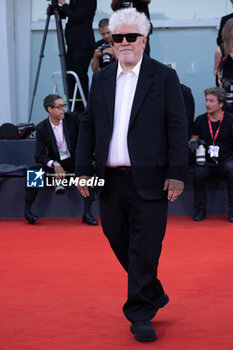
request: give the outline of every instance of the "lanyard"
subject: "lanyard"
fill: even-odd
[[[65,136],[64,138],[63,124],[62,126],[62,134],[60,140],[58,140],[58,136],[60,136],[59,133],[59,131],[61,130],[57,129],[58,132],[56,136],[56,134],[54,131],[55,140],[56,138],[56,143],[59,149],[63,147],[64,146]]]
[[[212,125],[210,119],[208,119],[209,128],[211,136],[213,141],[213,146],[218,136],[220,130],[221,124],[223,120],[224,116],[224,112],[222,112],[222,113],[219,126],[217,130],[216,131],[215,135],[213,137],[213,132]]]

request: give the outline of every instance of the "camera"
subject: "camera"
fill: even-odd
[[[49,4],[48,7],[47,14],[48,14],[52,15],[56,13],[53,11],[58,11],[59,9],[59,7],[58,0],[46,0],[51,2],[50,6]]]
[[[103,44],[97,47],[97,50],[103,51],[104,50],[111,47],[110,44],[107,43],[103,43]]]
[[[17,125],[16,125],[9,123],[5,123],[0,126],[0,139],[11,140],[20,139],[24,139],[30,137],[35,130],[35,125],[32,123],[21,123]]]
[[[233,80],[231,79],[222,79],[223,88],[225,89],[226,93],[226,101],[224,106],[224,110],[229,112],[232,113],[233,113]]]
[[[132,3],[134,3],[132,1],[122,0],[119,1],[119,6],[120,10],[122,8],[127,8],[132,7]]]
[[[204,166],[206,162],[206,150],[204,145],[207,143],[204,140],[200,139],[193,139],[195,140],[190,140],[190,148],[192,152],[196,151],[196,164],[202,166]]]
[[[104,43],[103,44],[97,47],[97,51],[98,50],[102,51],[103,53],[101,58],[100,58],[102,62],[101,67],[104,67],[110,64],[111,62],[111,55],[109,53],[103,52],[106,49],[111,47],[110,44]]]

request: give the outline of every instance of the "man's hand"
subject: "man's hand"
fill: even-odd
[[[91,63],[91,68],[93,72],[97,72],[97,71],[99,68],[99,59],[102,55],[102,51],[97,49],[96,49],[92,60]]]
[[[116,59],[116,56],[115,51],[113,46],[112,46],[108,48],[103,50],[103,53],[108,53],[110,55],[115,57]]]
[[[58,0],[58,3],[62,5],[65,3],[65,0]]]
[[[197,149],[192,149],[191,145],[191,141],[196,140],[200,139],[199,138],[199,135],[192,135],[189,141],[188,142],[188,148],[192,150],[193,151]]]
[[[78,183],[77,188],[81,194],[84,198],[88,197],[90,195],[89,192],[88,186],[86,184],[87,180],[91,178],[91,176],[81,176],[79,177],[79,181]],[[81,182],[82,184],[82,181],[81,180],[85,180],[85,185],[83,186],[80,185],[80,180]]]
[[[218,76],[218,83],[221,88],[223,85],[221,78],[223,77],[219,76],[221,77]]]
[[[166,198],[172,202],[177,199],[179,195],[183,192],[184,188],[184,182],[179,180],[173,179],[166,179],[164,183],[164,187],[163,189],[164,191],[168,190],[168,197]]]
[[[99,59],[102,55],[102,51],[97,49],[96,49],[94,53],[94,57],[95,59]]]
[[[54,168],[55,178],[59,180],[60,179],[64,179],[65,177],[65,171],[61,165],[59,164],[61,163],[55,162],[54,164]]]

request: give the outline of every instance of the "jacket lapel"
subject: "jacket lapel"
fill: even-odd
[[[151,63],[150,59],[146,56],[144,56],[142,62],[135,93],[135,95],[132,107],[129,125],[129,129],[131,127],[136,117],[140,107],[144,100],[150,88],[153,83],[155,78],[155,74],[153,65]]]
[[[103,85],[102,87],[105,100],[108,112],[108,114],[110,117],[111,125],[113,125],[114,114],[115,102],[116,81],[117,66],[117,62],[110,64],[110,69],[104,72],[103,77]]]
[[[129,128],[131,127],[136,117],[141,105],[143,102],[150,88],[154,81],[156,73],[154,70],[154,67],[151,61],[148,57],[144,55],[142,62],[140,71],[134,99],[132,107],[131,115],[130,119]],[[103,82],[102,89],[111,123],[111,128],[113,125],[114,115],[115,101],[116,83],[117,65],[117,61],[109,66],[110,69],[104,72],[103,77],[102,76]]]
[[[49,116],[46,121],[47,130],[49,135],[49,139],[51,142],[54,153],[58,159],[60,158],[57,146],[55,137],[49,120]]]
[[[63,120],[63,130],[67,146],[68,149],[71,155],[70,149],[71,151],[70,138],[68,127],[68,123],[66,117]]]

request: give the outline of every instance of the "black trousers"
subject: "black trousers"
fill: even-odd
[[[94,50],[91,48],[86,48],[72,49],[68,48],[66,56],[67,70],[70,70],[76,72],[80,80],[86,100],[88,97],[88,92],[89,88],[88,79],[88,73],[87,75],[89,65],[91,60],[92,59]],[[75,79],[71,76],[69,75],[68,77],[69,95],[71,99],[73,96],[74,87],[75,83]],[[83,106],[82,101],[75,105],[78,106],[80,110],[83,110]],[[80,99],[81,97],[79,93],[78,94],[76,98]]]
[[[233,159],[229,159],[218,165],[209,165],[207,164],[203,166],[195,166],[194,173],[193,181],[194,191],[194,200],[195,208],[205,208],[206,204],[206,185],[208,180],[212,178],[221,178],[227,180],[228,200],[228,207],[231,208],[233,207]]]
[[[131,321],[142,320],[149,320],[154,317],[157,300],[164,292],[163,288],[160,282],[157,278],[157,269],[167,222],[167,198],[149,201],[141,199],[138,195],[134,186],[131,174],[125,175],[115,174],[111,172],[106,176],[104,189],[100,199],[100,213],[103,230],[116,256],[123,267],[128,273],[128,298],[122,309],[127,319]]]

